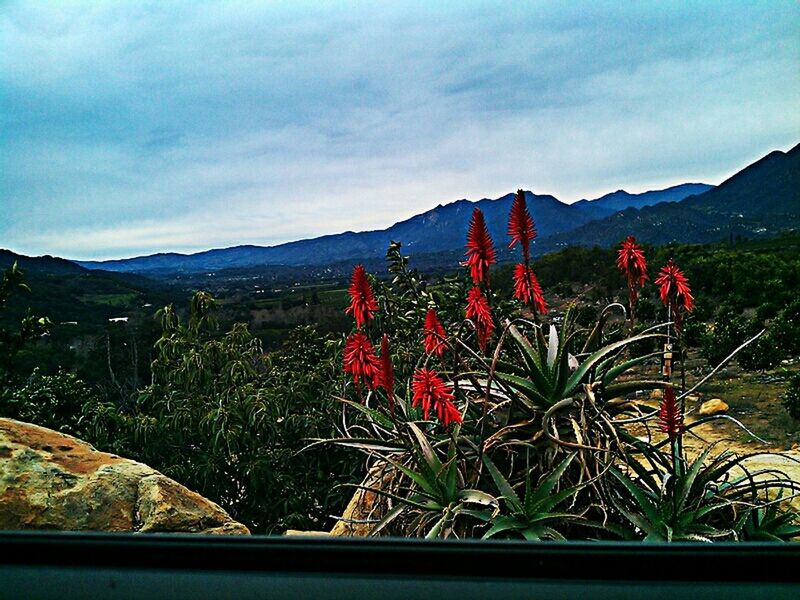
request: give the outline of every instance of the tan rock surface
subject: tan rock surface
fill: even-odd
[[[330,533],[331,536],[352,537],[365,537],[370,535],[377,522],[386,514],[388,506],[387,497],[366,489],[357,489],[347,506],[340,520],[335,524]],[[370,470],[362,485],[369,488],[386,490],[393,478],[393,470],[387,468],[385,464],[378,464]]]
[[[729,405],[719,398],[714,398],[703,403],[697,413],[701,416],[710,416],[727,413],[729,409]]]
[[[95,450],[91,445],[71,436],[38,426],[0,417],[0,529],[48,529],[81,531],[142,532],[186,532],[232,534],[249,534],[247,527],[235,521],[217,505],[144,464]]]

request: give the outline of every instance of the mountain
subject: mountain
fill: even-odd
[[[784,218],[795,222],[800,214],[800,143],[787,152],[774,151],[752,164],[722,183],[714,189],[696,197],[687,199],[687,206],[702,210],[708,214],[742,218],[760,218],[766,216],[780,220]]]
[[[657,204],[639,209],[629,208],[608,217],[582,225],[567,233],[559,233],[539,242],[538,251],[552,250],[569,244],[609,246],[617,243],[627,235],[634,235],[641,241],[658,245],[672,242],[693,243],[715,242],[734,236],[753,238],[769,237],[782,231],[800,228],[800,143],[787,152],[775,151],[740,171],[716,187],[700,194],[691,196],[679,202]]]
[[[484,213],[487,225],[502,257],[505,251],[507,217],[515,194],[508,194],[503,197],[472,202],[464,199],[442,205],[381,230],[355,233],[351,231],[269,247],[247,245],[189,254],[169,253],[102,262],[86,261],[77,263],[88,268],[99,268],[117,271],[169,276],[179,273],[189,274],[225,269],[270,266],[303,266],[329,264],[342,261],[382,259],[391,240],[398,240],[415,255],[462,251],[468,224],[474,207],[479,207]],[[601,199],[568,205],[549,195],[538,195],[526,191],[526,200],[535,220],[539,236],[543,238],[561,232],[569,231],[614,212],[609,206],[625,204],[624,198],[609,199],[607,195]],[[624,192],[634,203],[649,202],[656,198],[677,198],[681,193],[688,194],[701,184],[687,184],[664,190],[632,195]]]
[[[84,273],[88,271],[73,262],[65,259],[47,255],[39,257],[30,257],[17,254],[9,250],[0,249],[0,271],[4,270],[12,266],[16,262],[22,271],[32,270],[37,273],[43,274],[64,275]]]
[[[139,275],[87,269],[64,259],[49,256],[29,257],[0,249],[0,272],[8,268],[16,262],[24,275],[24,280],[31,292],[21,290],[13,295],[0,314],[0,324],[18,323],[29,306],[35,315],[49,316],[55,324],[66,323],[61,329],[68,328],[71,333],[85,333],[95,331],[98,325],[105,325],[110,318],[129,315],[147,305],[158,307],[183,298],[185,294],[160,282]],[[148,308],[150,312],[156,309]]]
[[[702,183],[686,183],[659,190],[649,191],[636,194],[631,194],[622,189],[593,200],[581,200],[573,204],[577,206],[590,205],[596,209],[607,211],[609,215],[628,208],[642,208],[664,202],[675,202],[680,201],[692,195],[698,195],[711,189],[715,186]]]
[[[620,190],[593,200],[584,200],[568,205],[549,195],[526,194],[528,205],[534,217],[539,235],[533,247],[537,255],[567,245],[613,245],[631,233],[644,242],[659,244],[673,242],[712,242],[738,235],[750,238],[766,237],[800,226],[800,149],[800,144],[787,152],[775,151],[737,173],[717,187],[699,183],[689,183],[634,195]],[[335,234],[268,247],[248,245],[189,254],[166,253],[121,260],[77,263],[88,268],[138,273],[157,277],[193,276],[200,273],[269,267],[285,269],[293,267],[315,268],[338,263],[381,260],[391,240],[397,240],[418,259],[428,255],[428,263],[461,257],[470,215],[476,205],[483,211],[501,261],[511,257],[506,245],[506,222],[514,194],[508,194],[499,198],[472,202],[464,199],[442,205],[381,230]]]
[[[352,231],[268,247],[246,246],[212,250],[189,255],[175,254],[161,254],[121,260],[97,262],[79,262],[84,267],[143,273],[174,272],[192,272],[261,265],[303,265],[324,264],[351,259],[365,260],[371,258],[383,257],[391,240],[401,240],[405,248],[416,253],[440,252],[463,247],[464,238],[473,209],[476,205],[483,210],[489,230],[497,241],[505,239],[507,217],[514,194],[508,194],[495,200],[484,199],[477,202],[461,200],[437,207],[381,230],[356,233]],[[536,195],[526,191],[526,199],[536,219],[540,235],[547,235],[572,229],[603,215],[603,211],[567,205],[548,195]]]

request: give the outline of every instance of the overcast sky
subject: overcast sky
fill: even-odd
[[[81,259],[122,257],[161,251],[193,251],[245,243],[270,244],[339,231],[381,228],[439,204],[462,198],[498,197],[521,186],[569,202],[623,188],[634,193],[688,181],[716,183],[773,149],[788,149],[800,140],[800,3],[788,2],[617,3],[422,3],[184,2],[37,2],[0,1],[0,247],[35,255],[46,253]]]

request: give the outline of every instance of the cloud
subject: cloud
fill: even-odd
[[[355,5],[189,1],[120,3],[5,3],[0,18],[0,121],[5,140],[0,146],[1,244],[22,252],[96,258],[250,243],[268,244],[348,229],[379,228],[453,198],[495,197],[521,186],[571,201],[620,188],[636,191],[691,180],[716,182],[768,151],[793,145],[800,134],[800,116],[795,109],[800,91],[800,11],[794,3],[642,5],[540,3],[531,7],[494,3]]]

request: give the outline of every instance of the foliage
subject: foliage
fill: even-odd
[[[800,420],[800,372],[796,372],[790,379],[786,390],[782,398],[783,405],[792,417],[797,420]]]
[[[683,433],[707,421],[726,417],[707,417],[683,426],[683,409],[675,402],[669,438],[646,428],[647,435],[635,437],[626,424],[653,422],[660,412],[634,401],[638,396],[671,386],[659,374],[664,325],[640,325],[632,332],[609,325],[618,306],[609,304],[589,327],[582,328],[572,307],[545,324],[525,306],[511,305],[492,295],[496,334],[485,349],[461,313],[442,307],[428,289],[412,291],[421,278],[407,269],[405,259],[391,283],[380,285],[376,297],[381,308],[369,332],[390,331],[395,380],[391,399],[380,387],[346,402],[346,411],[367,420],[367,427],[346,428],[344,436],[320,440],[319,444],[354,447],[365,453],[373,465],[393,474],[378,487],[364,485],[385,499],[383,515],[373,526],[373,535],[547,539],[600,539],[685,540],[790,539],[797,536],[796,516],[773,499],[784,490],[796,491],[800,486],[769,470],[748,472],[744,457],[707,448],[691,460],[682,447]],[[416,408],[408,382],[417,369],[430,369],[433,364],[450,384],[450,393],[462,417],[454,423],[431,421]],[[710,335],[726,347],[722,359],[742,343],[748,325],[733,307],[722,307],[719,324]],[[427,353],[422,342],[425,310],[432,307],[442,316],[446,353]],[[448,282],[464,303],[464,280]]]
[[[716,539],[736,539],[745,535],[743,528],[751,514],[765,506],[766,496],[756,508],[748,505],[761,486],[753,480],[759,473],[749,473],[741,466],[746,457],[736,456],[726,450],[711,457],[712,447],[708,447],[689,463],[676,443],[672,445],[672,460],[643,443],[640,447],[644,461],[631,461],[628,466],[635,475],[631,478],[613,467],[610,472],[623,486],[615,488],[613,503],[630,525],[627,537],[644,536],[644,541],[712,541]],[[766,487],[781,490],[781,480],[769,481]]]
[[[366,284],[374,288],[378,310],[358,330],[376,343],[385,332],[389,341],[380,358],[393,364],[395,385],[358,390],[341,372],[344,338],[311,326],[294,329],[283,348],[265,355],[263,344],[243,322],[229,324],[231,309],[206,293],[196,293],[186,314],[169,305],[159,313],[162,328],[148,359],[149,322],[108,329],[85,359],[92,364],[92,386],[54,367],[30,372],[20,359],[26,347],[42,358],[41,335],[49,323],[36,317],[0,334],[0,356],[17,381],[0,394],[0,411],[84,437],[102,449],[143,460],[217,502],[257,532],[327,528],[346,502],[350,487],[365,471],[356,451],[394,475],[376,491],[385,499],[386,512],[374,522],[373,534],[541,539],[740,539],[787,540],[798,536],[796,517],[780,499],[784,489],[795,493],[795,485],[766,472],[756,481],[743,470],[743,457],[707,452],[690,460],[680,445],[648,427],[659,413],[638,400],[667,386],[659,371],[665,317],[649,283],[640,292],[636,322],[627,325],[616,301],[626,296],[610,250],[570,248],[535,262],[541,284],[580,292],[577,303],[552,302],[548,320],[512,300],[512,272],[500,268],[479,281],[496,327],[485,349],[478,342],[473,323],[465,319],[464,302],[473,283],[465,273],[429,280],[412,268],[399,243],[392,242],[387,253],[389,280],[366,276]],[[800,305],[786,289],[798,280],[796,255],[774,247],[674,246],[652,250],[654,266],[675,255],[692,283],[698,308],[685,323],[682,343],[700,345],[711,363],[725,357],[765,323],[770,331],[737,355],[742,368],[769,369],[785,354],[800,354]],[[413,403],[412,377],[424,367],[445,381],[460,416],[449,425],[429,420]],[[444,352],[426,352],[423,329],[430,308],[442,319]],[[11,292],[24,291],[19,274],[7,274],[0,289],[0,308]],[[794,379],[784,400],[793,416],[800,418],[800,383]],[[83,300],[105,309],[122,297],[95,290]],[[343,307],[347,292],[331,289],[316,296],[323,305],[334,294]],[[705,321],[719,298],[727,298],[711,328]],[[749,323],[741,312],[774,301]],[[268,302],[304,304],[289,295]],[[646,435],[635,437],[630,428],[644,425]]]
[[[260,532],[290,528],[319,529],[343,501],[343,491],[334,489],[337,484],[350,480],[359,468],[346,451],[300,453],[307,439],[332,433],[338,407],[331,397],[335,392],[334,375],[339,366],[330,359],[339,342],[316,335],[312,328],[297,329],[284,351],[268,358],[244,324],[235,324],[228,332],[218,335],[214,297],[200,292],[192,298],[187,324],[183,324],[171,305],[160,311],[163,333],[156,345],[152,384],[142,389],[127,412],[112,402],[98,402],[86,411],[91,423],[91,436],[102,446],[120,454],[131,455],[220,503],[230,514]]]
[[[702,343],[701,354],[710,364],[718,364],[743,342],[747,328],[745,320],[730,303],[722,304],[717,312],[715,324],[705,335]]]
[[[40,337],[49,331],[52,324],[47,317],[36,317],[29,309],[14,329],[0,328],[0,382],[11,377],[15,358],[25,344]],[[20,291],[29,292],[30,289],[25,282],[23,273],[15,262],[12,266],[4,271],[0,286],[0,315],[7,306],[9,299],[16,293]]]
[[[8,387],[0,392],[0,415],[50,428],[78,437],[85,437],[86,432],[81,418],[84,405],[99,401],[96,392],[72,373],[60,371],[53,375],[46,375],[36,368],[32,374],[16,386]]]
[[[761,336],[742,350],[737,356],[738,363],[742,369],[749,371],[764,371],[775,367],[779,365],[784,355],[781,348],[776,342],[771,331],[766,334]],[[762,326],[758,321],[753,321],[747,329],[750,336],[755,335]]]
[[[800,356],[800,300],[796,299],[786,307],[774,321],[771,327],[774,340],[784,355],[792,357]]]

